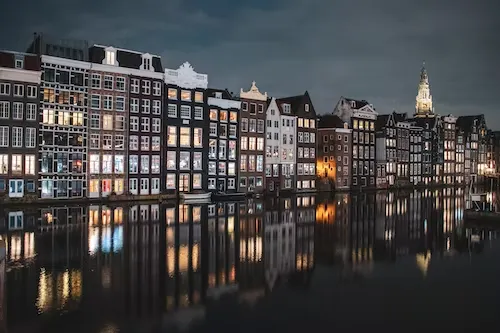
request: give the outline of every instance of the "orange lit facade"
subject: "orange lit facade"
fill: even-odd
[[[316,163],[317,175],[323,190],[329,190],[336,189],[345,190],[349,189],[351,184],[352,140],[352,130],[348,128],[346,123],[342,122],[337,116],[328,115],[320,118],[318,132],[318,142],[317,146],[318,156]]]

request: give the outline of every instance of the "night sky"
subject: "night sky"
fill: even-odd
[[[248,89],[253,79],[262,91],[277,97],[296,95],[308,90],[318,113],[330,113],[340,96],[369,100],[381,115],[395,110],[413,114],[420,68],[425,59],[436,113],[460,115],[485,113],[489,128],[500,129],[500,105],[497,100],[500,90],[500,36],[500,0],[303,0],[257,0],[246,2],[234,0],[91,0],[84,1],[52,0],[3,0],[0,15],[0,48],[24,51],[35,31],[55,34],[63,38],[87,39],[91,42],[161,55],[164,67],[176,69],[183,61],[189,61],[197,72],[209,74],[209,87],[225,88],[238,93],[240,88]]]

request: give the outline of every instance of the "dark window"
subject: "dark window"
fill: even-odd
[[[83,73],[72,73],[71,80],[71,84],[79,86],[84,86],[84,78]]]
[[[43,134],[43,138],[42,143],[45,145],[53,145],[53,132],[44,132]]]
[[[67,71],[59,70],[58,73],[58,83],[63,84],[69,84],[70,82],[69,76],[69,72]]]
[[[4,191],[5,189],[5,181],[4,179],[0,179],[0,191]]]
[[[32,180],[28,180],[26,183],[26,187],[27,191],[31,193],[35,192],[35,182]]]
[[[43,76],[43,80],[49,82],[55,82],[55,70],[53,69],[48,69],[48,68],[44,70]]]

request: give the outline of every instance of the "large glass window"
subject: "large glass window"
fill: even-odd
[[[194,152],[193,155],[193,170],[202,170],[202,153],[200,152]]]
[[[181,151],[180,153],[179,164],[179,169],[182,170],[190,170],[190,152],[185,152]]]
[[[138,156],[136,155],[130,155],[129,158],[129,172],[133,174],[139,173],[138,172]]]
[[[168,126],[167,133],[167,145],[170,146],[176,146],[177,144],[177,128],[174,126]]]
[[[203,135],[202,132],[202,128],[194,128],[194,144],[193,142],[194,147],[198,148],[202,148],[203,147],[202,142]]]
[[[153,155],[151,161],[151,173],[155,174],[159,174],[160,172],[160,156],[158,155]]]
[[[233,160],[236,159],[236,141],[232,140],[230,140],[229,143],[229,151],[228,158]]]
[[[197,173],[193,174],[193,188],[196,189],[201,189],[202,187],[202,175],[200,173]]]
[[[111,155],[105,154],[107,155],[103,155],[102,168],[102,172],[106,174],[111,174],[113,171],[112,164],[113,166],[113,156]]]
[[[166,181],[166,188],[169,189],[175,189],[176,187],[176,174],[167,174]]]
[[[97,154],[90,154],[90,173],[92,174],[96,174],[100,173],[100,156]]]
[[[191,146],[190,134],[190,130],[192,130],[188,127],[181,127],[180,130],[180,146],[183,147],[189,147]]]
[[[176,170],[176,152],[174,151],[167,151],[167,158],[166,165],[168,170]]]
[[[141,163],[140,167],[141,169],[141,173],[149,173],[149,156],[147,155],[142,155],[141,158]]]
[[[114,162],[114,167],[115,173],[122,174],[124,173],[124,156],[122,155],[115,155]]]

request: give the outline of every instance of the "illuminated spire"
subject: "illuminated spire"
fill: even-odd
[[[421,69],[420,80],[421,83],[428,83],[428,77],[427,72],[425,66],[425,61],[423,61],[423,64]]]
[[[416,117],[420,117],[433,116],[434,112],[428,77],[427,71],[425,67],[425,61],[424,61],[421,68],[420,77],[420,81],[418,87],[418,93],[416,97],[415,114]]]

